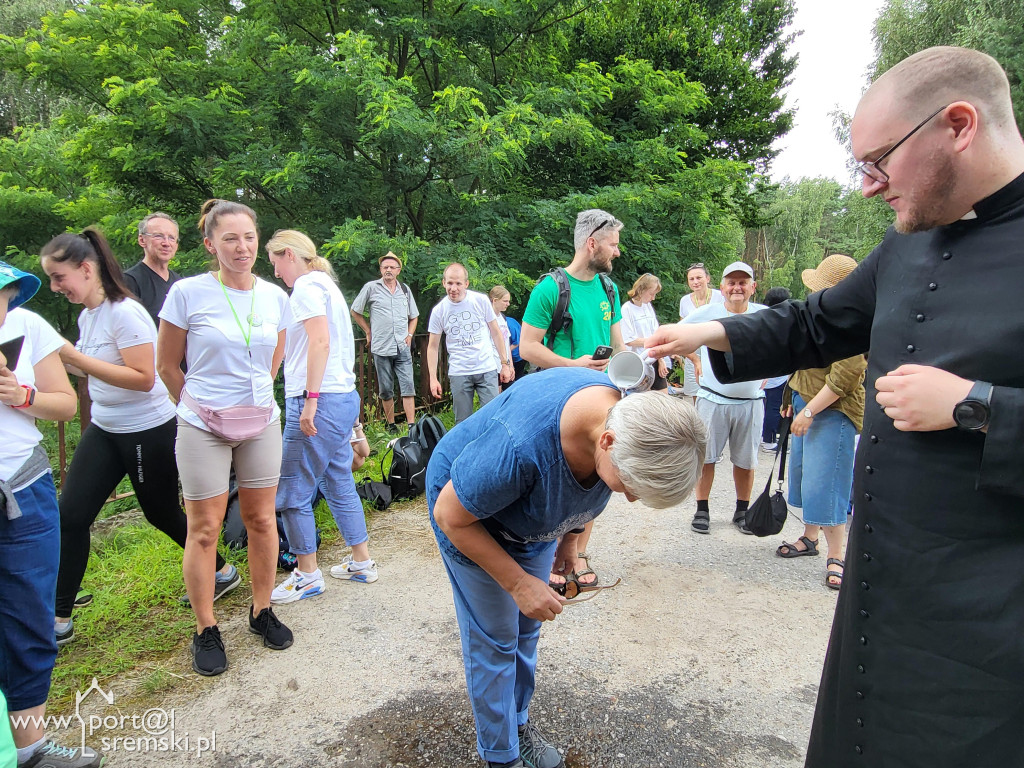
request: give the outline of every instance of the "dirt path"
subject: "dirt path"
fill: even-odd
[[[693,501],[673,510],[653,511],[616,495],[600,519],[590,551],[602,581],[622,576],[622,585],[566,612],[544,628],[532,718],[564,749],[570,768],[617,766],[801,767],[836,594],[823,587],[824,556],[783,560],[772,555],[782,536],[764,540],[742,535],[730,524],[733,497],[728,463],[722,463],[712,500],[712,535],[703,537],[688,530]],[[296,632],[295,646],[283,652],[265,651],[247,630],[241,609],[220,617],[230,661],[228,672],[206,680],[192,673],[186,650],[176,671],[190,682],[157,704],[173,716],[177,750],[189,751],[129,753],[123,747],[109,754],[107,766],[299,767],[325,765],[408,768],[480,766],[465,688],[450,589],[427,521],[422,502],[376,515],[371,528],[371,548],[379,564],[380,580],[371,586],[330,580],[324,596],[279,608],[279,615]],[[196,739],[216,733],[215,749],[196,755]],[[803,530],[792,515],[783,536],[793,541]],[[325,568],[342,557],[339,549],[323,554]],[[767,471],[763,461],[755,488],[763,487]],[[125,728],[119,735],[146,736]]]

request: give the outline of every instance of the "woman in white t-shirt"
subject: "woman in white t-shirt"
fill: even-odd
[[[216,549],[226,509],[230,473],[233,466],[239,490],[240,512],[248,534],[248,558],[253,596],[248,628],[262,637],[265,646],[279,651],[293,644],[292,632],[277,619],[269,605],[280,550],[274,508],[281,463],[280,411],[274,399],[273,383],[284,352],[283,316],[288,297],[282,289],[253,275],[252,269],[259,253],[256,213],[243,204],[213,199],[203,205],[199,224],[207,250],[216,258],[218,269],[178,281],[171,287],[162,309],[157,352],[157,369],[171,396],[178,400],[176,455],[188,519],[188,534],[184,557],[184,579],[198,627],[192,641],[193,669],[203,675],[218,675],[227,668],[227,657],[213,610]],[[183,374],[179,364],[186,358],[188,372]]]
[[[0,471],[0,614],[0,657],[3,661],[0,690],[7,701],[14,744],[21,762],[61,749],[44,738],[45,709],[57,653],[53,630],[54,600],[60,556],[58,504],[49,461],[35,419],[68,421],[73,418],[78,404],[58,355],[64,340],[37,314],[20,307],[38,291],[40,279],[0,261]],[[98,766],[102,758],[89,748],[81,750],[82,765]],[[8,728],[6,716],[0,728]]]
[[[184,549],[186,539],[187,522],[178,500],[178,478],[174,456],[175,428],[174,407],[155,371],[156,328],[146,309],[132,297],[122,278],[121,268],[101,233],[90,228],[79,234],[65,233],[51,240],[41,251],[41,266],[50,279],[50,289],[65,296],[70,303],[85,306],[78,319],[79,339],[75,347],[65,341],[59,356],[70,373],[88,377],[88,389],[92,403],[90,421],[75,451],[60,496],[61,538],[61,562],[57,586],[55,630],[58,646],[73,641],[72,609],[87,566],[90,549],[90,527],[121,480],[127,475],[146,519]]]
[[[285,313],[285,381],[286,415],[282,466],[276,506],[281,513],[291,553],[297,556],[297,566],[289,577],[272,592],[271,603],[290,603],[324,593],[325,583],[317,562],[316,526],[311,503],[319,487],[352,554],[330,569],[332,577],[367,584],[378,580],[375,562],[370,558],[365,518],[352,475],[352,425],[357,421],[360,399],[355,387],[353,333],[348,305],[337,285],[329,262],[317,254],[314,243],[304,234],[291,230],[277,231],[266,247],[276,275],[293,289]]]
[[[659,323],[652,302],[662,288],[659,278],[649,273],[645,273],[638,278],[627,295],[630,299],[621,305],[621,331],[624,344],[642,353],[646,339],[658,329]],[[667,376],[671,366],[671,361],[668,357],[658,360],[655,372],[656,376],[652,390],[667,390]]]
[[[499,329],[501,337],[504,342],[504,348],[500,351],[492,345],[492,349],[497,367],[500,371],[503,360],[512,360],[511,334],[506,317],[504,313],[510,304],[511,296],[509,291],[502,285],[495,285],[488,293]],[[499,382],[499,390],[503,391],[512,385],[515,380],[514,365],[512,379],[507,382]]]

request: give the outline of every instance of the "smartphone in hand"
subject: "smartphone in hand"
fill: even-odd
[[[0,352],[6,360],[5,367],[12,372],[17,366],[24,340],[24,336],[20,336],[6,342],[0,343]]]
[[[610,358],[612,351],[612,346],[600,345],[596,349],[592,356],[592,359],[597,360],[604,360]]]

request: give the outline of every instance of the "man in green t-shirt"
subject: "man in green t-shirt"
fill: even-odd
[[[611,214],[599,209],[590,209],[578,213],[574,234],[575,257],[565,269],[570,287],[570,296],[567,312],[573,320],[568,332],[558,332],[546,346],[545,338],[554,314],[560,289],[553,277],[543,277],[532,291],[523,316],[519,355],[537,368],[581,366],[604,371],[608,359],[594,360],[593,355],[598,346],[612,346],[614,353],[624,348],[619,325],[621,317],[618,289],[614,285],[614,297],[610,303],[599,273],[612,273],[614,259],[620,255],[618,244],[623,223]],[[579,537],[579,556],[587,563],[582,570],[574,570],[574,576],[580,584],[593,584],[598,582],[597,574],[590,568],[586,551],[593,525],[592,520]],[[562,583],[566,579],[560,574],[552,574],[551,583]]]

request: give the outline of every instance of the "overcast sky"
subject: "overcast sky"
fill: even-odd
[[[874,57],[872,28],[885,0],[797,0],[794,28],[803,31],[792,47],[799,55],[798,65],[786,94],[786,106],[796,106],[794,128],[775,145],[781,152],[772,165],[771,179],[778,182],[785,176],[795,179],[803,177],[832,177],[844,184],[850,183],[846,165],[848,151],[835,138],[830,113],[838,108],[852,114],[866,83],[866,71]]]

